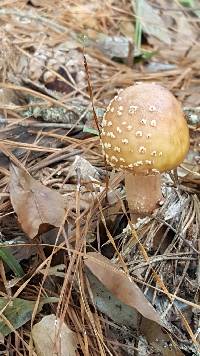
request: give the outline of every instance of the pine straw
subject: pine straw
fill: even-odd
[[[113,336],[117,330],[123,335],[122,328],[109,320],[92,306],[88,297],[90,288],[83,272],[83,256],[88,249],[94,249],[94,244],[89,240],[93,235],[100,245],[102,237],[98,230],[103,228],[107,236],[105,244],[114,261],[124,267],[127,273],[133,276],[145,293],[150,293],[156,306],[166,315],[169,323],[172,317],[181,320],[182,331],[173,324],[172,329],[178,337],[180,347],[196,341],[195,333],[198,327],[195,323],[198,305],[199,257],[197,240],[200,228],[199,173],[189,169],[190,174],[180,179],[177,190],[176,181],[167,181],[168,193],[164,205],[148,220],[142,221],[136,232],[122,232],[119,228],[115,230],[116,224],[125,226],[128,219],[125,201],[118,197],[120,207],[114,213],[106,200],[106,180],[110,175],[109,186],[115,192],[123,186],[123,173],[111,174],[111,167],[106,167],[99,146],[99,138],[81,133],[80,120],[65,128],[61,125],[52,123],[48,129],[44,122],[35,122],[35,126],[25,128],[26,135],[17,137],[19,127],[25,120],[20,111],[35,106],[71,108],[74,98],[84,105],[86,114],[91,108],[91,104],[86,75],[76,83],[70,73],[65,78],[51,66],[40,57],[34,56],[33,51],[44,49],[44,53],[63,43],[71,43],[84,34],[94,37],[100,33],[111,35],[118,35],[122,24],[132,23],[135,18],[130,1],[118,1],[104,0],[100,2],[70,1],[43,1],[31,0],[37,7],[33,8],[25,1],[6,1],[1,2],[0,16],[2,33],[1,60],[2,69],[1,86],[4,90],[2,113],[8,120],[7,126],[0,131],[1,138],[0,145],[5,155],[18,166],[23,165],[35,177],[53,189],[58,189],[62,194],[68,192],[71,187],[65,180],[76,154],[83,157],[96,167],[100,175],[103,192],[98,194],[98,199],[85,201],[80,189],[80,185],[90,192],[90,185],[77,178],[73,186],[75,197],[66,217],[72,232],[67,231],[64,222],[57,233],[56,242],[62,235],[64,243],[44,243],[39,238],[32,242],[37,249],[36,257],[27,261],[27,273],[26,280],[17,282],[14,289],[7,289],[5,293],[1,292],[2,296],[10,295],[14,298],[19,296],[39,302],[43,296],[59,296],[59,305],[50,305],[46,313],[57,313],[77,335],[80,352],[85,355],[120,355],[120,346],[132,354],[138,350],[133,343],[127,346],[122,341],[117,342]],[[103,109],[120,88],[124,88],[136,81],[148,80],[161,82],[174,92],[184,104],[195,91],[198,79],[199,57],[191,54],[196,45],[196,41],[191,39],[191,46],[186,54],[178,51],[184,46],[184,38],[179,41],[176,53],[176,44],[169,49],[159,41],[153,44],[153,49],[161,49],[155,58],[161,62],[169,60],[177,68],[164,71],[150,72],[141,64],[131,68],[108,58],[100,50],[90,47],[85,49],[90,75],[90,80],[94,96],[94,105]],[[6,237],[23,233],[17,223],[7,194],[9,177],[8,162],[4,159],[1,163],[1,203],[0,207],[3,234],[7,231]],[[31,325],[40,319],[43,314],[37,314],[35,308],[31,322],[18,330],[6,340],[8,349],[19,355],[28,355],[31,350],[30,335]],[[37,68],[40,64],[54,76],[73,89],[68,92],[56,92],[45,89]],[[64,280],[48,277],[50,266],[61,263],[59,259],[65,262],[66,268]],[[83,42],[79,42],[77,52],[72,52],[72,61],[80,54],[76,70],[85,73],[83,58],[81,53]],[[183,305],[193,307],[193,325],[189,326],[180,311]],[[191,127],[191,143],[194,151],[199,152],[199,129]],[[195,32],[198,28],[198,22],[186,12],[181,13],[187,18]],[[178,212],[177,216],[166,220],[166,216],[173,205]],[[23,74],[18,71],[19,60],[23,57],[24,63]],[[164,307],[159,306],[158,299],[164,295],[168,297],[164,302]],[[177,30],[169,25],[168,30],[176,38]],[[26,103],[28,95],[40,101]],[[12,221],[12,226],[6,226],[6,220],[10,216]],[[22,243],[21,246],[31,248],[31,244]],[[18,149],[14,155],[9,151],[14,148]],[[178,201],[183,203],[182,208],[177,207]],[[31,72],[34,63],[36,67],[35,72]],[[30,141],[30,134],[34,135],[34,140]],[[160,233],[162,237],[161,241],[157,237]],[[29,80],[28,86],[24,79]],[[198,104],[193,102],[194,107]]]

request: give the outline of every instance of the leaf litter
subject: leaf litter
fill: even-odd
[[[31,0],[32,1],[3,2],[0,12],[1,26],[0,39],[1,43],[0,64],[1,71],[0,154],[0,183],[1,245],[13,253],[9,263],[0,264],[0,280],[2,299],[6,304],[12,295],[16,301],[20,298],[28,303],[34,301],[34,306],[23,319],[23,310],[17,311],[11,308],[13,320],[21,316],[24,323],[14,323],[15,331],[4,338],[5,349],[16,351],[28,356],[31,337],[31,326],[47,319],[57,320],[76,335],[77,343],[76,353],[82,355],[146,355],[159,354],[168,356],[189,354],[196,355],[199,341],[199,242],[200,220],[199,187],[199,121],[198,70],[199,66],[198,45],[198,11],[190,3],[188,8],[180,2],[157,1],[87,2],[80,0],[78,4],[70,0],[65,7],[63,2],[55,2]],[[133,232],[128,223],[128,219],[122,172],[112,172],[111,167],[105,164],[99,143],[98,131],[94,121],[87,74],[84,67],[83,46],[87,63],[95,110],[100,124],[106,107],[118,90],[139,81],[157,81],[170,88],[182,103],[188,119],[191,141],[190,152],[176,174],[163,175],[164,204],[150,217],[138,221]],[[45,296],[57,298],[58,304],[49,301],[42,310],[36,307]],[[140,45],[141,53],[149,53],[147,57],[135,55],[135,41]],[[36,345],[41,339],[36,335],[34,352],[39,353]],[[136,18],[142,31],[136,34]],[[15,280],[12,275],[19,272],[22,277]],[[67,336],[62,336],[62,341],[68,342]],[[42,337],[46,331],[40,331]]]
[[[148,301],[140,290],[138,286],[132,281],[120,270],[110,263],[111,262],[101,255],[94,252],[95,253],[88,253],[85,258],[85,264],[90,270],[107,288],[111,290],[113,294],[125,304],[130,306],[135,309],[146,318],[156,322],[161,325],[163,325],[159,316]],[[118,288],[120,284],[120,289]]]
[[[24,170],[24,172],[21,168],[11,165],[10,170],[11,174],[9,187],[10,193],[11,202],[15,211],[17,215],[22,228],[30,238],[36,237],[39,231],[40,227],[44,224],[48,224],[56,227],[60,227],[63,222],[65,214],[65,210],[64,201],[62,197],[58,192],[54,191],[35,180]]]
[[[38,356],[47,356],[52,355],[52,350],[54,354],[57,349],[61,356],[76,356],[76,341],[75,334],[69,329],[65,323],[63,323],[52,314],[47,316],[43,317],[41,321],[33,326],[32,331],[32,335],[36,350]]]

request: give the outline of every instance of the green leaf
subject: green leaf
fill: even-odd
[[[10,302],[3,313],[3,314],[8,320],[12,325],[15,330],[22,326],[23,325],[30,320],[31,320],[33,310],[35,305],[35,301],[24,300],[24,299],[19,298],[15,298],[14,300]],[[1,317],[0,318],[0,333],[4,336],[6,336],[12,332],[12,331],[8,325],[3,321]],[[44,304],[58,302],[58,298],[53,297],[51,298],[44,298],[39,305],[37,312],[40,312]],[[9,301],[8,299],[4,298],[0,298],[0,311],[4,308]]]
[[[9,250],[8,248],[4,247],[0,247],[0,257],[3,261],[4,262],[8,265],[11,270],[12,270],[16,277],[22,277],[24,276],[24,272],[20,264],[12,254]]]
[[[134,59],[135,63],[137,63],[149,60],[155,55],[157,54],[157,51],[146,51],[142,50],[140,54],[135,56]]]
[[[184,6],[187,7],[192,7],[193,5],[193,0],[179,0],[179,3]]]

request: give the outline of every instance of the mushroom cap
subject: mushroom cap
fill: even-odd
[[[180,104],[170,91],[158,84],[150,83],[141,83],[127,88],[119,92],[109,104],[102,121],[101,138],[101,144],[106,156],[106,160],[114,167],[127,170],[136,174],[140,174],[145,175],[158,173],[170,170],[178,166],[183,160],[189,149],[189,130],[182,110]]]

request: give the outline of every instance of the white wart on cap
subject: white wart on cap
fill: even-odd
[[[173,169],[179,165],[183,160],[189,148],[189,130],[180,105],[176,98],[165,88],[157,84],[146,83],[142,83],[127,88],[119,93],[110,103],[102,120],[101,139],[102,147],[105,152],[106,158],[109,163],[117,168],[124,169],[137,174],[145,175],[158,173]]]

